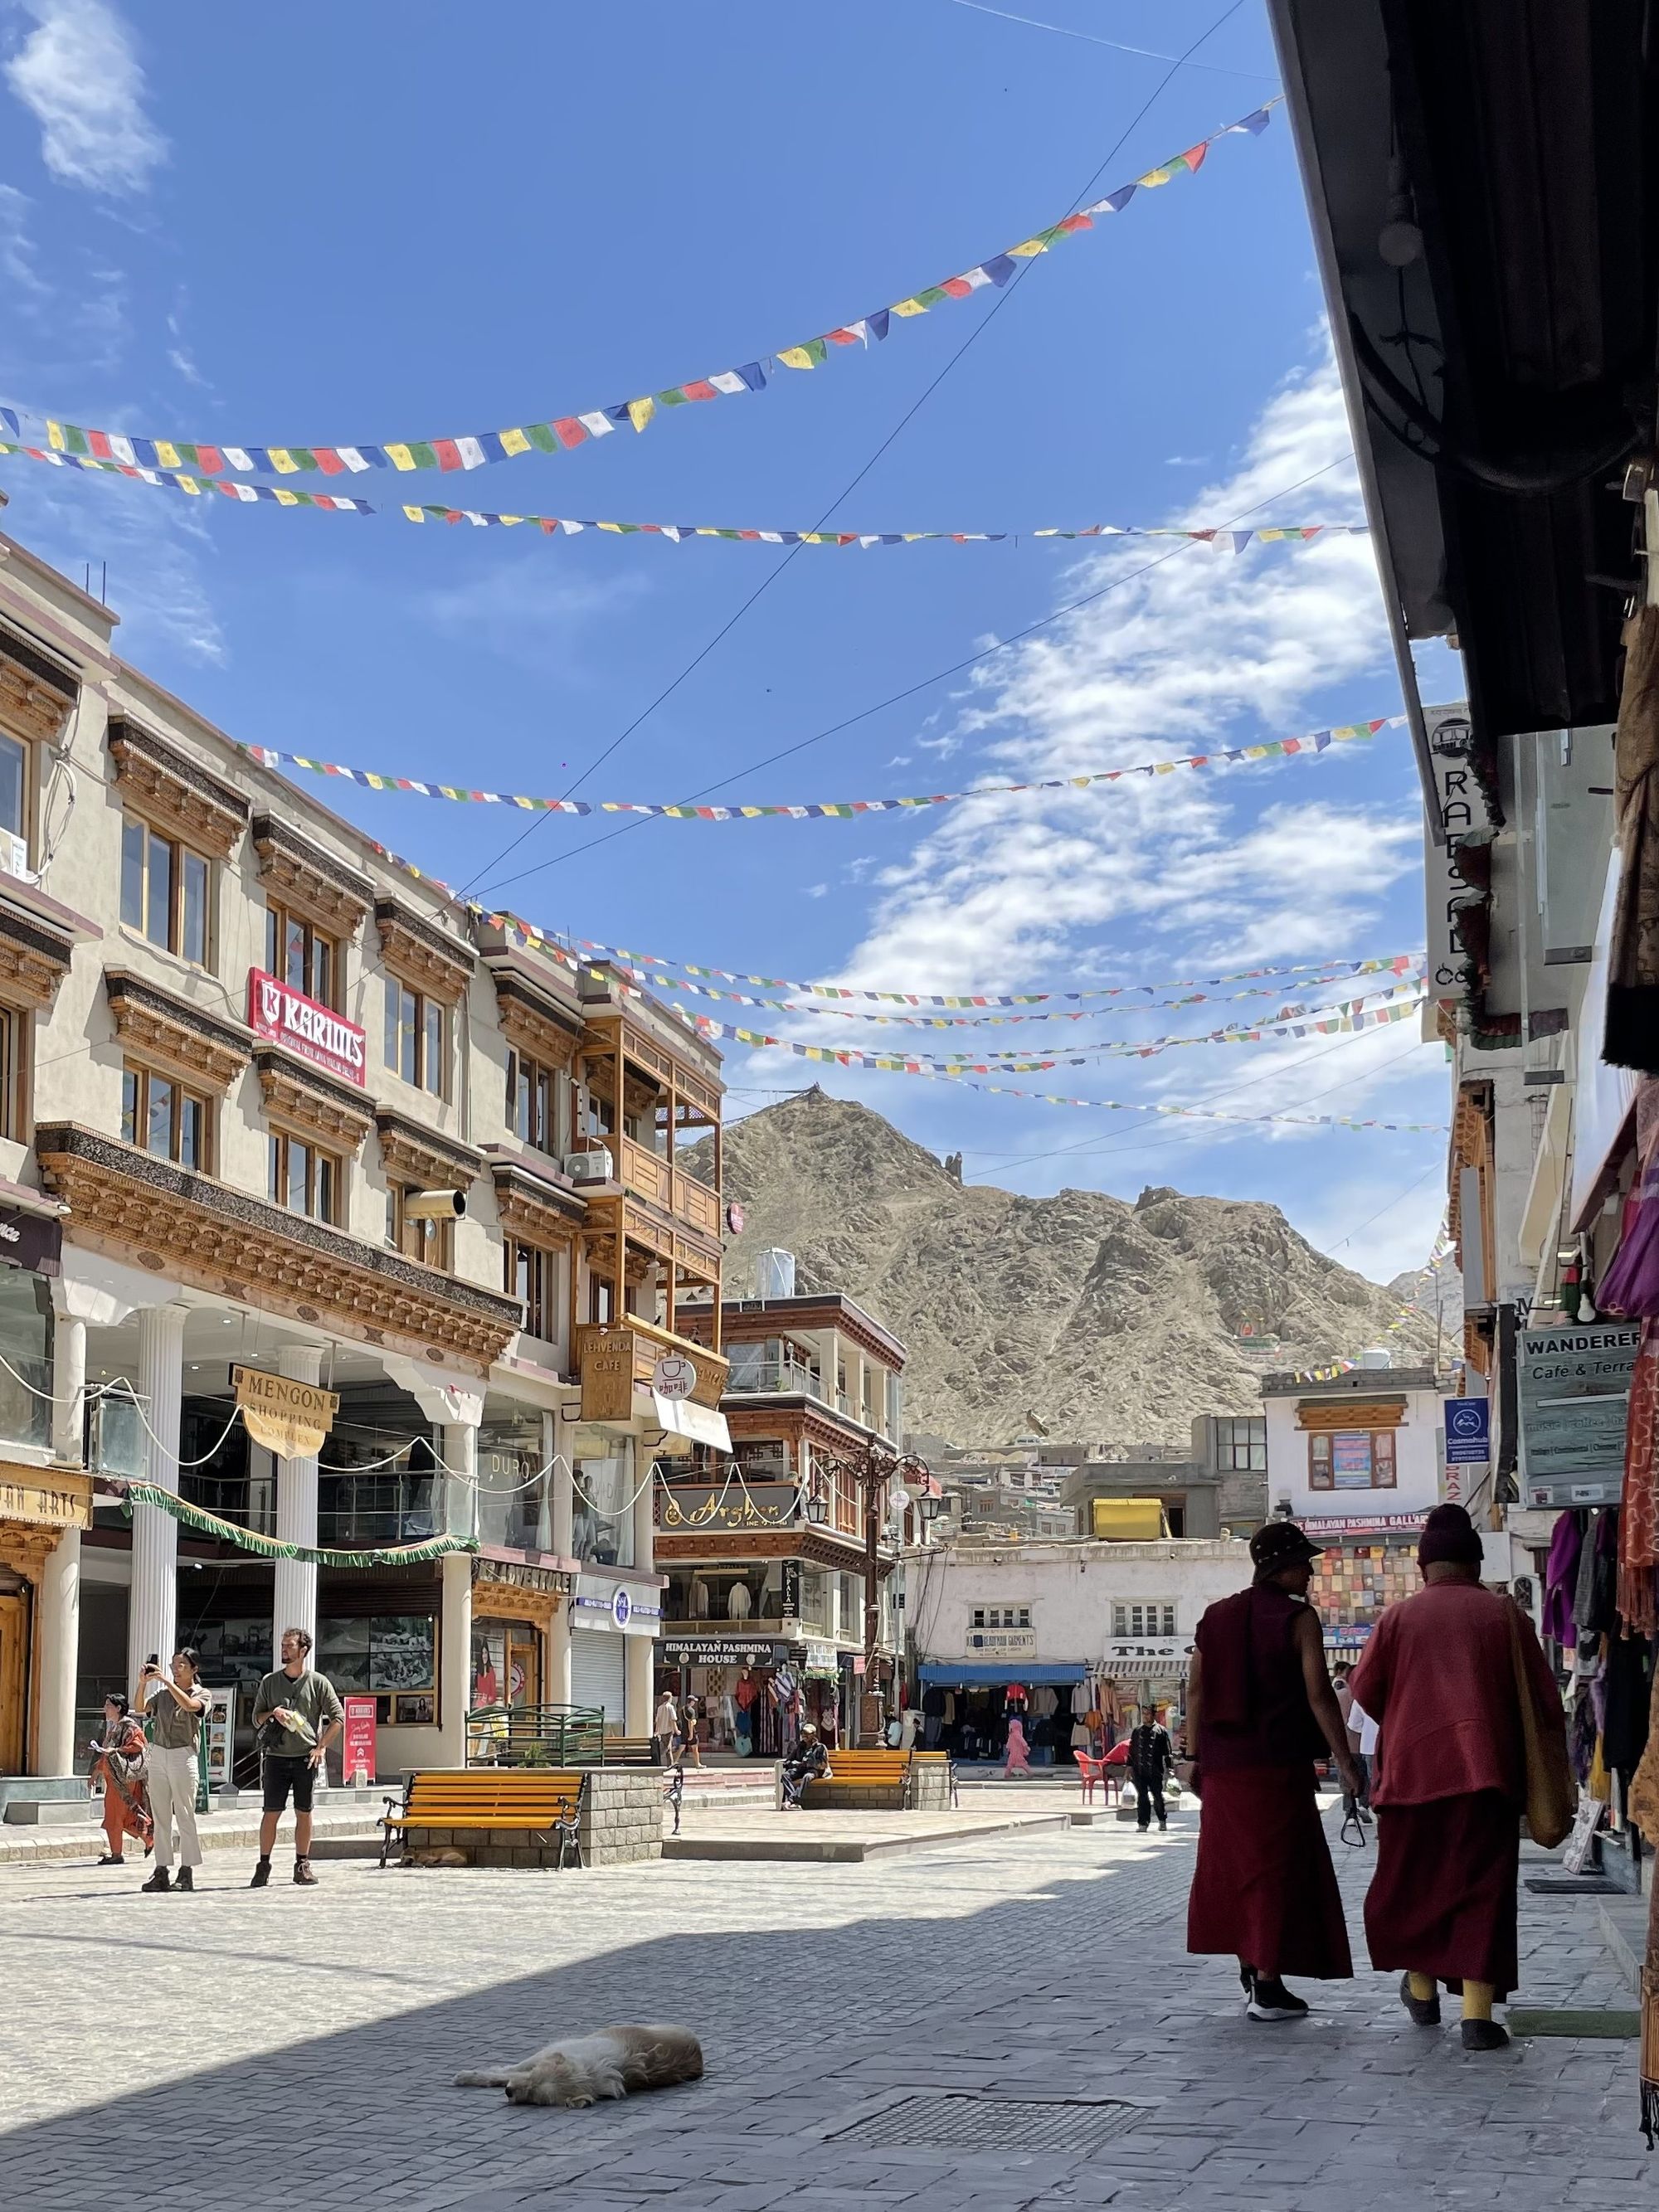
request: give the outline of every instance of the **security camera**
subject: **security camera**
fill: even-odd
[[[465,1194],[458,1188],[411,1192],[406,1197],[403,1206],[405,1218],[412,1219],[457,1219],[465,1218],[466,1212]]]

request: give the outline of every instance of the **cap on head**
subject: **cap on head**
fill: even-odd
[[[1308,1563],[1321,1554],[1323,1547],[1313,1543],[1300,1526],[1289,1520],[1274,1520],[1258,1528],[1249,1540],[1249,1552],[1259,1576],[1270,1576],[1287,1567]]]
[[[1419,1567],[1443,1562],[1480,1566],[1484,1556],[1482,1540],[1466,1509],[1460,1504],[1449,1503],[1437,1505],[1428,1513],[1419,1541],[1418,1554]]]
[[[799,1732],[802,1741],[815,1738],[818,1733],[817,1725],[809,1722],[804,1724]]]

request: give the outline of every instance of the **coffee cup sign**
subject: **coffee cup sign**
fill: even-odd
[[[306,1382],[253,1368],[235,1365],[231,1372],[237,1401],[247,1432],[253,1441],[283,1459],[300,1459],[315,1456],[330,1430],[339,1404],[338,1395]]]
[[[683,1400],[690,1397],[697,1382],[697,1371],[692,1361],[680,1353],[666,1353],[658,1358],[653,1370],[652,1389],[654,1394],[667,1400]]]

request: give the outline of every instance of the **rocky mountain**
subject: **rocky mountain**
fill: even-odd
[[[1040,1420],[1051,1437],[1097,1443],[1187,1441],[1194,1413],[1255,1412],[1263,1371],[1318,1364],[1384,1343],[1401,1363],[1428,1358],[1434,1345],[1434,1316],[1411,1312],[1399,1328],[1400,1300],[1314,1250],[1272,1205],[1185,1195],[1170,1188],[1147,1188],[1133,1203],[1097,1191],[1068,1190],[1042,1199],[958,1182],[939,1159],[866,1107],[812,1089],[735,1123],[724,1134],[726,1197],[742,1201],[745,1227],[728,1245],[727,1295],[753,1295],[757,1252],[781,1246],[797,1255],[799,1290],[843,1290],[907,1342],[906,1425],[971,1446],[1007,1442]]]

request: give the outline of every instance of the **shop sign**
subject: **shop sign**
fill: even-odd
[[[1352,1650],[1362,1649],[1373,1633],[1374,1622],[1347,1626],[1327,1626],[1323,1631],[1323,1643],[1326,1650]]]
[[[589,1423],[612,1423],[630,1421],[634,1412],[635,1367],[635,1340],[631,1329],[585,1336],[581,1358],[580,1419]]]
[[[582,1575],[578,1581],[574,1606],[582,1616],[578,1625],[586,1628],[632,1634],[653,1635],[661,1617],[660,1606],[648,1603],[629,1585],[611,1583],[607,1577]]]
[[[205,1756],[201,1762],[202,1782],[209,1790],[228,1789],[233,1786],[235,1687],[217,1687],[210,1692],[212,1702],[204,1717]]]
[[[258,1035],[288,1048],[338,1079],[360,1088],[366,1085],[366,1034],[363,1029],[263,970],[254,967],[248,975],[248,1025]]]
[[[12,1207],[0,1207],[0,1265],[54,1278],[61,1273],[62,1220],[45,1218]]]
[[[473,1558],[472,1582],[550,1595],[568,1594],[574,1585],[574,1578],[569,1572],[515,1561],[499,1560],[482,1556]]]
[[[970,1631],[966,1638],[969,1650],[988,1656],[1034,1656],[1036,1650],[1036,1634],[1033,1628],[990,1631]]]
[[[808,1674],[833,1674],[838,1672],[839,1654],[836,1647],[830,1644],[810,1641],[806,1644],[805,1665]]]
[[[340,1401],[337,1394],[292,1378],[238,1364],[232,1367],[233,1385],[246,1431],[253,1441],[280,1457],[289,1460],[315,1457],[330,1431]]]
[[[342,1775],[344,1786],[366,1786],[376,1779],[376,1698],[370,1696],[348,1694],[343,1697],[343,1723],[342,1753]]]
[[[1426,1518],[1425,1511],[1360,1516],[1334,1516],[1321,1514],[1312,1504],[1302,1516],[1303,1524],[1316,1540],[1332,1535],[1373,1535],[1392,1534],[1413,1534],[1421,1531]]]
[[[0,1520],[61,1528],[88,1528],[91,1524],[91,1485],[88,1478],[64,1478],[14,1466],[0,1468]]]
[[[726,1531],[779,1528],[793,1524],[798,1515],[800,1492],[793,1482],[751,1483],[726,1486],[674,1484],[659,1490],[658,1524],[665,1532],[714,1529]]]
[[[696,1364],[683,1354],[669,1352],[659,1356],[653,1364],[651,1384],[653,1394],[665,1400],[677,1401],[690,1398],[698,1380]]]
[[[1601,1487],[1613,1484],[1612,1498],[1622,1481],[1629,1390],[1641,1329],[1632,1322],[1522,1330],[1517,1363],[1520,1424],[1520,1470],[1527,1504],[1538,1505],[1601,1502]]]
[[[1443,1401],[1446,1465],[1485,1463],[1490,1460],[1490,1401],[1485,1397],[1448,1398]]]
[[[659,1639],[659,1658],[667,1663],[725,1667],[745,1665],[777,1666],[799,1659],[801,1646],[787,1641],[767,1638],[725,1635],[702,1635],[670,1630]]]

